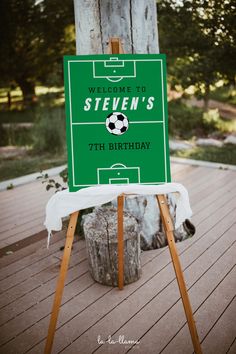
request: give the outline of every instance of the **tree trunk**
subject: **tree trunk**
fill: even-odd
[[[108,46],[108,42],[111,37],[120,37],[125,54],[126,53],[142,54],[149,53],[159,53],[158,36],[157,31],[156,0],[147,0],[143,1],[137,0],[74,0],[76,33],[76,50],[78,55],[97,54],[107,53]],[[99,219],[96,219],[97,227],[89,227],[89,232],[85,232],[88,255],[90,262],[91,273],[96,280],[108,284],[116,284],[116,262],[113,262],[114,272],[109,272],[111,253],[114,260],[117,253],[115,244],[104,246],[104,237],[94,238],[98,231]],[[138,256],[140,253],[140,249],[132,238],[132,241],[128,240],[124,243],[124,253],[125,257],[124,272],[124,277],[126,283],[137,279],[140,273]],[[139,203],[143,203],[136,197],[136,204],[134,208],[140,209]],[[115,274],[110,278],[107,281],[106,274]],[[156,214],[157,204],[155,199],[155,207],[152,212]],[[116,213],[114,213],[114,217],[113,226],[116,222]],[[126,218],[124,218],[124,228],[126,227],[125,222]],[[104,230],[104,236],[106,240],[106,233]],[[132,268],[132,276],[129,275]],[[134,269],[131,267],[133,263]],[[134,262],[135,258],[138,261]]]
[[[19,78],[18,83],[22,92],[23,98],[24,103],[27,105],[34,103],[36,95],[35,92],[35,85],[30,81],[26,79],[20,79]]]
[[[93,1],[87,0],[74,0],[76,33],[76,47],[77,54],[99,54],[106,53],[107,49],[108,41],[110,37],[120,37],[125,53],[159,53],[157,26],[156,5],[156,0],[147,0],[143,1],[137,0],[97,0]]]
[[[7,100],[8,108],[10,111],[11,107],[11,92],[10,89],[7,93]]]
[[[209,108],[209,102],[210,88],[210,84],[206,83],[205,86],[205,92],[203,100],[204,102],[204,107],[203,105],[204,112],[207,112]]]

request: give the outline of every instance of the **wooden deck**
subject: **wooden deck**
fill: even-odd
[[[45,184],[42,184],[41,180],[37,180],[27,184],[10,190],[0,191],[0,201],[2,208],[0,215],[0,249],[11,249],[11,244],[14,250],[17,249],[17,244],[20,248],[22,243],[24,245],[31,242],[32,237],[40,238],[45,237],[45,232],[43,224],[45,217],[45,206],[48,200],[55,190],[46,191]]]
[[[73,249],[53,349],[53,353],[83,354],[98,353],[140,353],[191,354],[193,349],[168,249],[142,252],[142,277],[136,282],[125,287],[122,291],[95,283],[89,275],[84,240],[77,241]],[[236,171],[220,170],[202,167],[174,164],[172,168],[173,180],[183,183],[188,189],[194,215],[192,219],[197,229],[196,236],[177,245],[202,346],[203,353],[219,354],[224,353],[236,354],[236,187]],[[7,354],[29,353],[34,354],[43,352],[55,287],[62,254],[59,249],[64,243],[64,236],[62,232],[54,236],[51,248],[47,251],[45,239],[26,245],[10,255],[0,258],[0,353]],[[30,214],[39,221],[43,219],[43,196],[39,196],[35,205],[35,189],[32,184],[32,190],[28,191],[27,186],[19,187],[19,195],[28,194],[28,209],[21,210],[18,218],[19,202],[23,206],[25,202],[20,195],[16,200],[13,194],[4,193],[4,198],[8,197],[9,205],[7,209],[3,208],[1,220],[5,226],[13,214],[20,223],[19,232],[30,236]],[[5,246],[11,237],[18,241],[17,230],[16,234],[4,238]],[[10,209],[10,199],[13,212],[9,213]]]

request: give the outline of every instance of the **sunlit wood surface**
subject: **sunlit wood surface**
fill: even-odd
[[[84,240],[77,240],[73,248],[53,349],[53,353],[83,354],[90,353],[146,353],[185,354],[194,352],[170,258],[168,248],[142,252],[142,275],[139,281],[124,287],[123,291],[95,283],[89,273]],[[192,220],[197,229],[196,236],[177,245],[202,347],[204,353],[236,353],[236,219],[236,172],[232,171],[178,164],[172,164],[173,181],[182,182],[188,189],[194,215]],[[34,354],[43,352],[58,272],[62,255],[60,248],[65,242],[63,231],[54,236],[51,247],[47,251],[45,238],[36,242],[31,238],[31,242],[13,253],[0,257],[0,353],[9,354],[29,353]],[[1,202],[0,229],[1,248],[35,234],[43,230],[44,208],[49,195],[40,183],[34,182],[11,191],[1,192],[0,197]]]

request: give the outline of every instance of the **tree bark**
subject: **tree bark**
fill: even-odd
[[[205,92],[203,100],[204,102],[204,108],[203,106],[204,112],[207,112],[209,108],[209,101],[210,89],[210,85],[211,84],[207,83],[205,85]]]
[[[10,111],[11,107],[11,92],[10,89],[7,93],[7,98],[8,108]]]
[[[159,53],[156,10],[156,0],[147,0],[143,1],[137,0],[74,0],[76,35],[76,51],[78,55],[99,54],[107,54],[109,38],[114,37],[120,37],[125,54],[131,54]],[[114,213],[113,221],[109,227],[109,233],[114,235],[112,243],[106,238],[106,228],[101,230],[98,217],[93,221],[94,225],[89,227],[84,230],[91,273],[95,280],[105,284],[117,285],[117,247],[114,241],[117,239],[117,232],[114,227],[116,224],[116,213]],[[124,246],[124,275],[125,283],[137,280],[140,275],[140,247],[139,234],[134,237],[125,239]],[[124,217],[124,228],[127,228],[126,221],[127,217]],[[137,197],[137,203],[136,207],[139,208],[139,202]],[[91,216],[86,216],[87,221]],[[155,207],[154,214],[157,207],[155,202]],[[97,238],[98,230],[100,236]],[[134,223],[137,223],[133,217]]]
[[[23,98],[24,103],[26,104],[30,104],[34,102],[35,94],[35,85],[30,81],[26,79],[20,79],[19,78],[18,83],[22,92]]]
[[[91,274],[95,281],[105,285],[116,286],[118,285],[118,251],[117,228],[117,212],[116,208],[103,206],[105,207],[96,208],[91,214],[84,215],[83,225],[89,264]],[[141,264],[140,255],[141,251],[140,244],[140,237],[138,223],[136,219],[132,215],[125,211],[123,216],[124,220],[124,284],[128,284],[138,280],[141,275]]]
[[[109,38],[114,37],[120,37],[125,53],[159,53],[157,25],[156,4],[156,0],[147,0],[143,1],[137,0],[97,0],[93,1],[87,0],[74,0],[76,35],[76,50],[77,54],[99,54],[106,53]]]

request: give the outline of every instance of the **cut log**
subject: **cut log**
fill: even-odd
[[[117,209],[113,207],[104,207],[95,208],[93,212],[84,216],[83,221],[83,226],[90,270],[93,279],[99,283],[111,286],[117,286],[118,274],[117,228]],[[141,275],[140,248],[140,236],[138,230],[138,224],[135,218],[127,212],[124,212],[123,223],[124,221],[124,284],[129,284],[139,279]]]
[[[162,222],[159,208],[156,202],[156,197],[148,195],[149,196],[138,196],[134,198],[125,198],[124,209],[131,215],[136,219],[139,227],[141,250],[145,251],[148,250],[160,248],[167,246],[167,238],[163,226]],[[195,234],[195,228],[193,224],[189,220],[185,220],[185,222],[176,229],[174,231],[175,242],[179,242],[191,237]],[[176,197],[174,193],[167,194],[167,199],[171,217],[175,225],[176,213]],[[117,200],[112,201],[113,206],[117,207]]]

